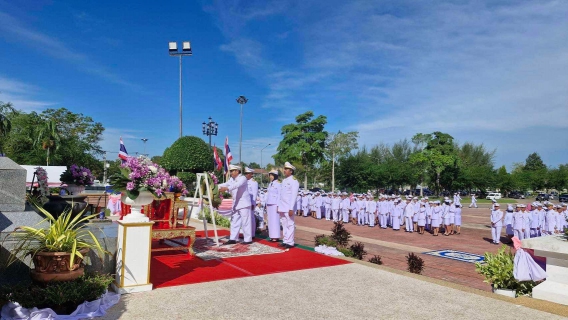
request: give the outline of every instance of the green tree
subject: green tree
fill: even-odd
[[[261,169],[260,165],[259,164],[255,162],[252,162],[248,164],[248,167],[252,169]]]
[[[510,174],[507,171],[504,165],[497,170],[496,177],[496,185],[498,189],[502,192],[504,196],[507,196],[509,192],[515,189],[515,186],[514,181]]]
[[[61,136],[58,129],[56,122],[52,120],[48,120],[41,126],[38,129],[35,143],[41,145],[42,149],[46,150],[47,154],[46,161],[46,165],[49,166],[50,153],[58,150],[60,146]]]
[[[4,103],[0,100],[0,155],[4,155],[3,146],[6,139],[12,128],[12,122],[9,115],[15,113],[15,110],[10,103]]]
[[[528,156],[522,169],[525,175],[525,179],[529,180],[529,184],[533,191],[540,190],[546,187],[547,181],[547,177],[548,171],[546,166],[538,153],[534,152]]]
[[[437,195],[441,190],[441,186],[440,179],[443,171],[448,168],[457,166],[459,162],[453,141],[453,137],[451,135],[437,131],[431,134],[421,134],[419,141],[427,146],[413,158],[413,162],[428,168],[428,172],[433,175],[436,187]]]
[[[185,136],[178,139],[169,147],[165,149],[161,162],[161,164],[170,174],[178,176],[188,187],[192,187],[196,181],[196,173],[200,173],[213,170],[213,151],[203,139],[195,136]]]
[[[332,193],[335,189],[335,163],[338,162],[339,158],[343,157],[350,153],[353,150],[358,148],[358,132],[354,131],[345,133],[338,131],[338,133],[329,135],[326,142],[327,147],[325,152],[328,158],[331,159],[332,164],[331,169],[331,177]]]
[[[327,118],[321,115],[314,119],[314,114],[311,110],[296,117],[296,123],[289,124],[282,127],[281,132],[283,138],[278,147],[277,152],[273,157],[278,164],[282,164],[288,161],[294,164],[301,164],[304,170],[304,188],[307,188],[307,172],[317,163],[324,158],[325,144],[328,134],[323,128],[327,123]]]

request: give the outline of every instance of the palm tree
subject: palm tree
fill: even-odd
[[[48,120],[43,126],[41,126],[37,132],[37,137],[34,145],[41,144],[42,148],[47,151],[47,157],[46,161],[48,167],[49,165],[50,150],[55,150],[55,151],[59,149],[60,141],[60,135],[57,126],[56,122],[52,120]]]
[[[8,113],[12,113],[16,111],[15,110],[9,102],[5,104],[0,101],[0,137],[3,139],[0,139],[0,155],[3,155],[2,142],[3,141],[5,141],[7,136],[11,130],[12,126],[12,124],[10,118],[8,117]]]

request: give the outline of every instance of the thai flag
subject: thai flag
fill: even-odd
[[[122,139],[120,136],[120,149],[118,155],[118,156],[122,161],[122,163],[126,162],[127,158],[128,158],[128,154]]]
[[[225,142],[225,164],[224,162],[225,169],[225,173],[228,172],[228,169],[232,159],[233,159],[228,143],[228,137],[227,135]]]
[[[215,166],[217,170],[221,170],[223,167],[222,161],[221,160],[218,154],[216,146],[213,147],[214,159],[214,168]]]

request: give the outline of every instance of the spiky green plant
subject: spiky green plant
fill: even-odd
[[[6,239],[14,239],[16,243],[8,260],[8,266],[17,260],[22,260],[28,255],[34,256],[39,252],[63,252],[70,253],[69,268],[71,271],[76,256],[84,260],[84,257],[79,250],[84,249],[96,249],[101,257],[108,252],[104,250],[99,242],[92,232],[82,223],[97,216],[96,214],[84,217],[82,217],[82,212],[73,218],[72,209],[73,205],[65,210],[58,218],[54,218],[49,212],[38,205],[35,199],[29,197],[28,201],[47,217],[39,223],[49,222],[49,226],[44,228],[25,226],[16,228]]]

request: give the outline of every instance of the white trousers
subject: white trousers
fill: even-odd
[[[278,212],[279,216],[280,216],[283,228],[283,243],[286,244],[294,246],[295,226],[294,215],[290,216],[287,212]]]
[[[475,203],[477,202],[472,202],[469,206],[469,208],[474,207],[474,208],[478,208],[477,204]]]
[[[413,230],[413,224],[412,217],[405,217],[405,227],[406,231],[412,232]]]
[[[281,235],[280,224],[280,217],[277,211],[277,205],[275,204],[273,205],[267,205],[268,227],[269,233],[269,237],[273,239],[280,239]]]
[[[248,208],[243,208],[238,210],[234,210],[233,214],[231,217],[231,223],[230,240],[237,240],[239,235],[239,231],[242,229],[245,243],[252,241],[251,226],[251,212],[250,207],[246,207]]]
[[[331,209],[332,214],[332,218],[334,222],[337,221],[338,221],[339,217],[338,218],[339,214],[339,211],[341,210],[337,209]]]
[[[369,225],[370,227],[374,227],[375,223],[375,213],[368,213],[369,217]]]
[[[341,212],[342,210],[343,222],[345,223],[349,222],[349,211],[346,209],[342,209]]]
[[[379,223],[381,228],[387,228],[387,215],[385,214],[379,214]]]
[[[492,227],[492,235],[493,241],[494,243],[498,243],[500,242],[500,238],[502,229],[502,225],[499,225]]]
[[[326,220],[330,220],[331,211],[330,207],[326,207],[324,208],[325,212],[325,218]]]
[[[514,232],[514,236],[518,238],[519,240],[523,240],[524,238],[524,232],[521,230],[513,230]]]

